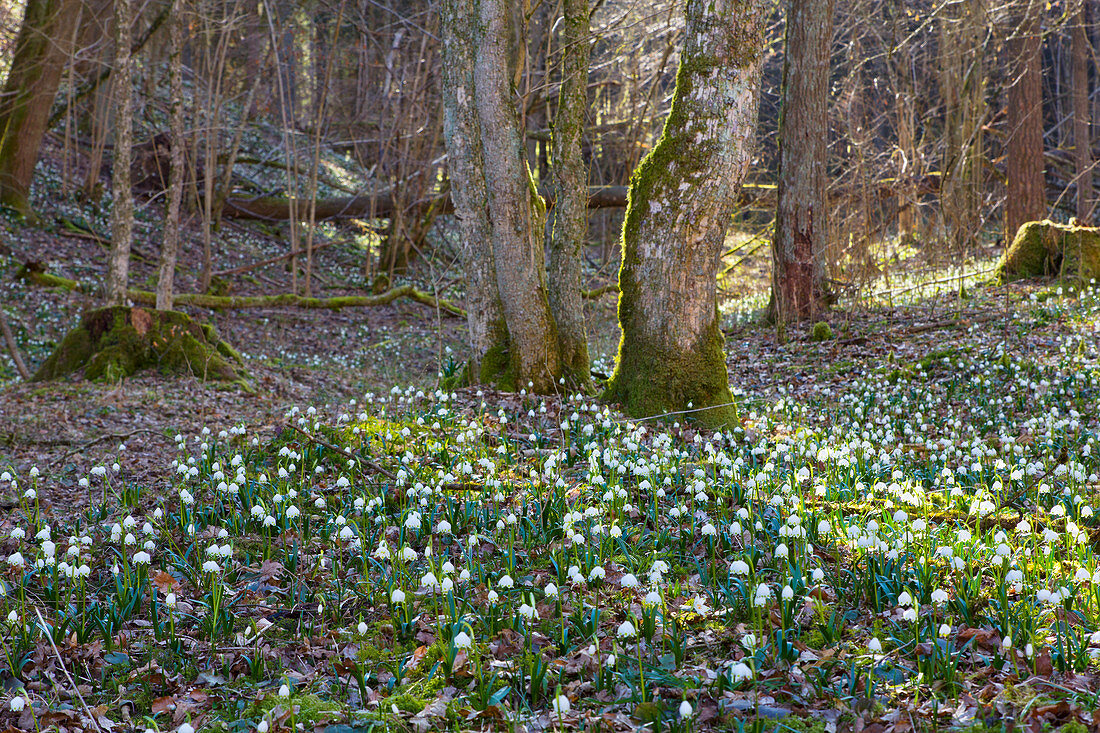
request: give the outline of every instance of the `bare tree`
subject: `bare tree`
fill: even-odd
[[[171,16],[169,20],[170,43],[169,54],[170,153],[169,176],[165,214],[163,240],[160,255],[156,300],[156,310],[172,310],[174,274],[180,238],[180,218],[185,172],[185,145],[182,60],[182,55],[185,38],[185,22],[182,11],[185,0],[171,0]]]
[[[475,76],[474,91],[485,166],[492,243],[497,283],[509,335],[511,365],[518,383],[541,393],[552,392],[561,373],[556,327],[550,310],[543,251],[545,205],[534,184],[526,161],[524,139],[520,132],[518,112],[513,101],[517,30],[514,6],[505,0],[480,0],[478,10],[479,34],[474,69]]]
[[[459,232],[461,256],[466,283],[466,302],[471,356],[467,365],[467,376],[472,383],[488,383],[502,381],[509,371],[509,339],[496,279],[488,211],[488,193],[485,182],[485,165],[474,98],[474,62],[476,50],[477,0],[442,0],[441,17],[443,67],[444,137],[448,153],[448,169]]]
[[[756,124],[766,15],[771,3],[766,0],[688,0],[682,53],[672,107],[661,138],[633,175],[622,241],[622,264],[619,276],[619,320],[622,331],[617,364],[605,397],[624,403],[628,413],[638,416],[695,408],[697,417],[706,424],[726,424],[734,419],[717,310],[716,283],[718,260],[745,173],[751,160],[750,149]]]
[[[1072,17],[1072,78],[1074,155],[1076,172],[1076,217],[1083,223],[1091,220],[1093,203],[1092,142],[1090,125],[1088,60],[1091,50],[1086,32],[1088,18],[1085,0],[1077,0],[1076,14]]]
[[[825,304],[825,260],[821,255],[824,238],[828,235],[826,191],[826,151],[828,136],[828,109],[829,67],[832,32],[833,0],[790,0],[787,9],[787,25],[783,82],[783,105],[780,120],[780,160],[775,234],[773,240],[773,315],[777,322],[813,318]]]
[[[1015,0],[1012,7],[1012,24],[1007,45],[1010,66],[1011,84],[1008,97],[1007,194],[1005,205],[1005,236],[1010,242],[1024,222],[1043,218],[1047,211],[1044,180],[1041,58],[1039,54],[1043,2],[1039,0]]]
[[[108,266],[106,293],[108,305],[122,305],[126,303],[130,252],[133,236],[133,194],[131,186],[132,112],[132,75],[131,52],[133,13],[130,0],[115,0],[115,63],[113,76],[115,111],[115,131],[112,164],[112,194],[111,225],[112,237]]]
[[[28,197],[41,143],[47,128],[51,105],[56,95],[68,56],[74,27],[80,14],[80,0],[28,0],[7,79],[0,100],[0,202],[25,215],[31,214]]]
[[[581,291],[581,254],[588,230],[587,193],[587,173],[581,150],[582,134],[586,111],[590,40],[588,0],[564,0],[561,38],[561,80],[552,138],[552,168],[554,183],[555,206],[550,215],[551,229],[547,263],[550,305],[556,323],[564,371],[567,379],[583,387],[590,382],[588,347]]]

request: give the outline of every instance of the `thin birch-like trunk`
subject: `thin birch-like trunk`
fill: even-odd
[[[184,127],[182,57],[185,27],[182,11],[184,0],[172,0],[171,15],[169,21],[170,43],[169,55],[170,137],[170,163],[163,239],[160,256],[156,297],[156,310],[171,310],[173,305],[174,275],[180,239],[180,219],[185,173],[185,162],[184,149],[186,145]]]

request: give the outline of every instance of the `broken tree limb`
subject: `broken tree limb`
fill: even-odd
[[[581,295],[583,299],[594,300],[599,298],[608,293],[618,293],[619,289],[617,283],[611,283],[589,290],[582,290]]]
[[[465,317],[467,312],[463,308],[443,298],[438,298],[411,285],[401,285],[376,295],[362,296],[337,296],[325,298],[305,297],[293,294],[285,294],[265,296],[221,296],[193,293],[177,294],[174,298],[174,303],[180,306],[185,305],[213,309],[239,309],[287,306],[309,309],[326,309],[337,310],[345,308],[379,306],[391,303],[399,299],[406,298],[457,317]],[[97,294],[97,287],[44,272],[29,265],[25,265],[19,276],[36,285],[92,295]],[[130,300],[137,304],[155,306],[155,293],[137,289],[129,289],[126,294]]]
[[[0,310],[0,328],[15,366],[21,378],[25,381],[29,381],[31,375],[23,360],[13,333],[2,310]]]
[[[395,287],[377,295],[361,296],[338,296],[325,298],[305,297],[293,294],[285,294],[266,296],[218,296],[194,293],[175,295],[174,302],[178,305],[186,305],[214,309],[241,309],[280,306],[290,306],[311,309],[329,309],[336,310],[352,307],[364,307],[386,305],[403,297],[440,310],[454,316],[465,317],[464,309],[444,299],[435,297],[410,285]],[[131,289],[128,294],[132,301],[145,305],[155,305],[155,293]]]

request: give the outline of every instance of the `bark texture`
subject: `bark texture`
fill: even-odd
[[[509,0],[480,0],[478,17],[480,38],[476,48],[474,96],[480,125],[492,244],[497,283],[510,341],[510,359],[519,385],[541,394],[556,390],[561,367],[555,323],[550,311],[544,257],[545,205],[530,176],[514,96],[515,7]]]
[[[156,299],[156,310],[171,310],[173,305],[174,283],[174,274],[180,238],[180,213],[183,193],[185,136],[183,110],[182,55],[185,28],[182,13],[183,0],[171,0],[169,67],[170,105],[170,160],[163,242],[160,255]]]
[[[80,0],[28,0],[7,79],[0,100],[0,202],[24,215],[31,214],[28,198],[41,142],[47,128],[50,111],[70,49],[74,26],[80,13]]]
[[[1008,97],[1007,190],[1005,217],[1006,242],[1012,240],[1020,226],[1026,222],[1043,219],[1046,213],[1042,125],[1042,88],[1040,52],[1041,19],[1044,5],[1040,0],[1016,0],[1013,9],[1013,21],[1007,43],[1012,81]]]
[[[773,239],[773,316],[782,322],[815,318],[825,304],[825,272],[823,249],[828,234],[825,166],[828,129],[829,62],[832,31],[833,0],[788,0],[782,105],[780,124],[780,165],[775,235]]]
[[[772,4],[764,0],[687,0],[685,37],[671,110],[659,141],[633,174],[622,240],[623,258],[619,276],[619,320],[622,332],[616,368],[605,397],[623,403],[629,414],[639,417],[694,408],[693,417],[708,425],[725,425],[736,421],[736,409],[732,407],[717,308],[716,279],[719,256],[750,158],[750,144],[756,123],[765,19]]]
[[[940,25],[941,66],[940,87],[945,107],[943,177],[940,197],[945,239],[954,252],[960,254],[975,242],[982,224],[981,207],[983,144],[982,132],[985,121],[985,78],[983,66],[984,49],[987,45],[985,0],[964,0],[944,5]]]
[[[1091,123],[1089,107],[1089,86],[1088,61],[1091,51],[1086,31],[1088,18],[1085,0],[1078,0],[1076,17],[1072,20],[1072,83],[1076,177],[1076,218],[1084,224],[1092,218],[1093,190]]]
[[[474,67],[477,25],[477,0],[444,0],[441,7],[442,52],[443,56],[444,139],[448,154],[448,172],[451,182],[451,197],[458,222],[466,286],[466,307],[471,353],[467,368],[469,380],[474,383],[498,383],[506,389],[515,387],[514,375],[510,376],[510,352],[508,335],[496,280],[489,219],[488,193],[485,182],[485,167],[474,95]]]
[[[587,174],[581,151],[581,135],[587,107],[587,90],[590,44],[588,0],[563,0],[563,23],[561,32],[562,74],[552,140],[553,181],[556,205],[552,211],[547,265],[550,307],[558,330],[558,341],[566,380],[577,386],[586,387],[590,381],[590,367],[581,290],[581,254],[588,230]]]
[[[132,111],[132,64],[131,53],[133,13],[130,0],[115,0],[115,71],[114,78],[115,134],[112,164],[112,197],[111,220],[112,239],[109,257],[106,294],[108,305],[125,305],[127,290],[129,258],[133,235],[133,195],[131,185]]]

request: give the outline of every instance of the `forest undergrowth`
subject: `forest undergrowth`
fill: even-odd
[[[273,427],[218,413],[185,434],[162,425],[175,447],[142,450],[140,438],[114,447],[62,495],[52,466],[5,465],[0,476],[0,614],[5,692],[0,727],[28,730],[499,730],[792,730],[1093,729],[1100,723],[1100,567],[1096,553],[1100,296],[1034,284],[972,291],[944,311],[865,312],[819,342],[774,343],[760,326],[742,324],[726,337],[741,426],[719,433],[699,432],[683,415],[629,422],[590,396],[548,397],[401,386],[318,407],[292,406]],[[130,463],[159,461],[164,478],[129,470]]]

